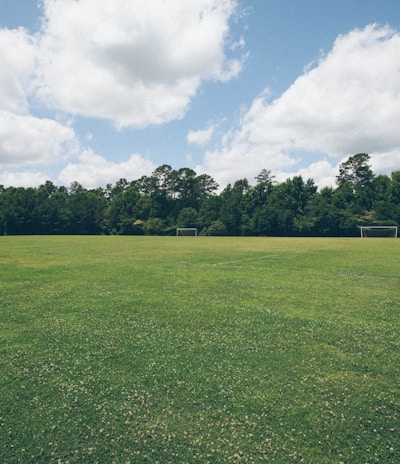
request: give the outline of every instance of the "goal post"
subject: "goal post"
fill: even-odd
[[[369,237],[384,238],[382,237],[398,238],[398,226],[390,226],[360,226],[360,232],[362,238]]]
[[[176,236],[197,236],[197,228],[188,228],[178,227],[176,230]]]

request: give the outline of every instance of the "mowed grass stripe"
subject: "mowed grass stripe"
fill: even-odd
[[[0,242],[0,454],[2,463],[155,462],[303,462],[312,463],[366,462],[398,463],[400,458],[399,337],[399,241],[387,239],[317,239],[170,237],[1,237]]]

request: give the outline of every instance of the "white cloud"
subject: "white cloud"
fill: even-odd
[[[2,70],[0,73],[0,109],[13,112],[19,114],[27,112],[28,108],[27,98],[30,86],[30,82],[34,68],[35,49],[33,40],[25,30],[21,28],[16,30],[0,29],[0,61]]]
[[[327,187],[325,186],[334,187],[335,185],[335,180],[339,170],[337,165],[333,166],[331,163],[326,160],[321,160],[316,162],[312,163],[308,166],[300,169],[295,172],[281,172],[276,176],[276,180],[280,182],[284,181],[289,177],[293,177],[297,175],[301,175],[305,180],[309,179],[313,179],[317,186],[321,187]]]
[[[29,115],[20,115],[5,111],[0,111],[0,166],[20,166],[24,164],[34,165],[53,164],[57,162],[62,158],[73,154],[77,148],[74,130],[51,119],[39,118]]]
[[[24,29],[0,29],[0,61],[2,65],[0,76],[0,166],[3,179],[15,181],[16,169],[33,176],[31,169],[26,170],[23,166],[54,164],[67,157],[80,155],[79,142],[71,124],[62,124],[53,119],[34,116],[34,110],[59,113],[64,118],[76,115],[110,120],[117,128],[143,128],[149,125],[160,124],[183,117],[203,80],[227,81],[241,71],[241,59],[228,59],[226,53],[230,51],[229,22],[238,9],[237,0],[151,0],[89,0],[81,1],[59,0],[43,0],[42,28],[33,36]],[[78,162],[69,164],[61,173],[60,179],[82,179],[92,186],[119,179],[127,169],[127,177],[142,173],[153,167],[152,163],[136,154],[124,163],[110,163],[89,151],[83,152]],[[87,168],[92,171],[85,175],[79,168]],[[85,142],[90,143],[92,136],[88,131]],[[35,173],[35,179],[43,178],[41,173]]]
[[[230,50],[235,50],[239,48],[242,49],[243,49],[246,43],[244,37],[240,37],[240,39],[232,44],[230,48],[232,49]]]
[[[151,172],[155,167],[151,161],[136,154],[123,163],[110,162],[88,149],[82,153],[73,127],[48,118],[33,116],[34,109],[44,111],[37,104],[45,102],[49,111],[60,112],[65,117],[76,115],[106,119],[119,128],[140,128],[182,118],[204,80],[227,81],[241,72],[243,56],[230,60],[227,53],[241,53],[244,43],[242,37],[235,42],[229,35],[229,21],[238,11],[237,0],[84,0],[44,0],[44,21],[41,30],[33,36],[23,29],[0,29],[0,162],[1,182],[20,180],[19,186],[29,177],[42,182],[44,174],[33,170],[35,166],[54,165],[67,158],[71,162],[61,172],[60,179],[66,186],[74,179],[91,188],[123,178],[132,179]],[[225,134],[218,149],[206,152],[203,165],[196,167],[196,171],[211,174],[221,186],[246,176],[250,181],[264,168],[271,170],[278,180],[297,174],[313,178],[319,186],[334,184],[338,164],[357,152],[369,152],[374,173],[388,173],[400,167],[400,34],[387,27],[371,26],[338,37],[330,52],[304,68],[304,72],[285,93],[272,101],[267,89],[254,100],[250,108],[244,112],[238,127]],[[214,135],[214,126],[187,134],[187,143],[205,146]],[[87,131],[86,143],[90,144],[93,136]]]
[[[60,173],[58,180],[64,185],[69,186],[74,180],[80,183],[86,188],[96,188],[100,186],[105,186],[109,183],[114,183],[123,177],[128,180],[140,178],[143,175],[150,175],[156,167],[150,160],[144,158],[137,154],[131,155],[128,160],[118,163],[109,161],[93,152],[89,149],[82,152],[78,162],[72,162],[65,166]]]
[[[81,2],[66,0],[44,0],[46,22],[40,39],[40,64],[42,72],[38,81],[38,94],[51,106],[69,113],[111,120],[117,128],[130,127],[143,127],[153,124],[160,124],[183,117],[193,97],[204,79],[227,80],[238,74],[241,68],[241,60],[228,60],[225,53],[229,29],[229,20],[236,10],[236,0],[153,0],[87,0]]]
[[[36,171],[32,171],[24,169],[20,171],[8,171],[0,173],[0,185],[18,187],[33,187],[38,186],[44,184],[46,180],[49,180],[49,176],[47,174]]]
[[[389,174],[394,171],[400,171],[400,147],[398,147],[392,151],[385,152],[371,153],[371,158],[370,162],[373,172],[377,174]]]
[[[381,160],[387,171],[399,168],[399,157],[388,155],[400,151],[400,132],[397,127],[400,116],[400,34],[387,27],[372,25],[362,30],[355,30],[346,35],[339,36],[329,54],[321,59],[313,69],[309,69],[280,97],[270,103],[265,95],[258,96],[240,121],[240,127],[224,140],[221,149],[206,153],[203,170],[211,173],[221,185],[242,177],[253,177],[264,168],[279,172],[291,174],[295,165],[303,158],[302,153],[325,153],[328,159],[336,159],[332,164],[326,160],[309,166],[304,172],[314,173],[317,185],[334,185],[335,179],[331,167],[335,169],[339,160],[360,152],[371,153],[374,167],[379,169]]]
[[[213,135],[215,130],[214,126],[209,126],[209,127],[203,130],[191,131],[187,134],[187,142],[190,144],[198,145],[199,146],[203,146],[207,144],[211,139]]]

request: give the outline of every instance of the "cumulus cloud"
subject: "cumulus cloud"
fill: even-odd
[[[76,149],[76,144],[75,133],[72,129],[61,124],[51,119],[39,118],[29,115],[21,115],[6,111],[0,111],[0,165],[7,166],[19,166],[25,164],[31,165],[38,164],[53,164],[57,162],[62,158],[73,154]]]
[[[0,164],[4,179],[13,179],[18,166],[51,164],[82,151],[77,135],[71,127],[51,119],[51,112],[67,115],[99,118],[111,121],[116,128],[142,128],[182,118],[203,81],[208,80],[225,82],[240,73],[243,58],[229,59],[226,53],[234,53],[229,36],[229,22],[238,9],[237,0],[151,0],[89,0],[81,1],[59,0],[42,0],[43,14],[40,29],[33,35],[23,28],[12,30],[0,28],[0,61],[2,65],[0,76]],[[76,163],[71,162],[62,172],[60,178],[70,180],[70,175],[82,179],[82,166],[92,170],[87,176],[87,185],[97,185],[121,177],[124,169],[131,175],[153,167],[149,161],[135,154],[124,163],[110,163],[90,151],[84,151]],[[48,118],[34,116],[34,108],[47,113]],[[88,133],[85,142],[90,143],[92,135]],[[7,173],[10,165],[14,171]]]
[[[0,74],[0,109],[19,114],[27,113],[29,107],[27,99],[30,88],[30,84],[34,70],[35,56],[35,47],[33,39],[24,29],[21,28],[16,30],[0,29],[0,60],[2,71]]]
[[[374,173],[381,174],[387,174],[396,171],[400,170],[400,148],[398,145],[396,148],[390,151],[384,152],[380,152],[370,153],[371,157],[371,166]]]
[[[187,135],[187,142],[190,144],[198,145],[199,146],[203,146],[207,144],[211,139],[213,135],[215,130],[214,126],[209,126],[208,128],[201,130],[194,131],[190,131]]]
[[[33,35],[22,28],[13,30],[0,29],[0,166],[1,178],[14,180],[17,172],[42,181],[41,168],[67,159],[69,163],[61,172],[60,179],[65,186],[75,179],[91,188],[123,178],[134,178],[151,172],[155,167],[151,161],[136,154],[119,163],[107,161],[87,147],[83,148],[72,125],[50,119],[52,115],[93,117],[108,120],[117,128],[143,128],[182,118],[205,80],[224,82],[238,75],[242,69],[244,40],[230,37],[229,23],[239,10],[236,0],[86,0],[43,0],[43,20],[40,29]],[[374,173],[389,173],[400,165],[400,132],[397,127],[400,114],[400,34],[389,27],[371,26],[338,37],[329,53],[305,68],[304,73],[279,97],[272,101],[267,89],[256,97],[237,125],[222,138],[220,146],[206,152],[202,163],[195,171],[211,174],[221,186],[245,176],[251,181],[263,168],[271,170],[278,180],[297,174],[313,178],[319,186],[334,184],[338,164],[357,152],[369,152]],[[204,147],[214,136],[214,126],[187,133],[186,142]],[[86,131],[85,143],[90,147],[93,135]]]
[[[38,80],[38,92],[41,98],[53,107],[72,114],[109,119],[118,128],[129,127],[140,128],[182,118],[203,79],[225,81],[237,75],[242,67],[239,59],[228,60],[225,54],[225,50],[229,29],[229,20],[237,8],[236,0],[155,0],[86,0],[82,2],[66,0],[44,0],[45,21],[40,40],[40,64],[41,74]]]
[[[45,183],[49,178],[48,174],[43,173],[35,170],[29,171],[31,170],[22,169],[24,170],[11,171],[7,171],[0,174],[0,185],[7,186],[29,187],[38,186]]]
[[[73,154],[76,148],[76,136],[73,129],[49,118],[36,117],[30,114],[30,100],[34,98],[34,87],[33,83],[37,70],[37,65],[38,48],[35,36],[30,35],[24,28],[14,29],[0,29],[0,61],[2,68],[0,75],[0,182],[5,185],[31,185],[37,182],[42,182],[45,178],[45,174],[25,167],[27,166],[55,164],[64,158]]]
[[[340,161],[356,153],[365,152],[372,154],[374,166],[379,168],[381,159],[387,170],[399,168],[399,154],[392,158],[387,154],[399,152],[400,145],[400,132],[397,127],[400,116],[400,34],[387,27],[371,25],[364,29],[356,30],[337,38],[331,51],[319,60],[314,68],[306,70],[283,95],[269,103],[267,93],[257,97],[243,117],[238,128],[225,138],[220,149],[207,152],[203,169],[213,173],[217,181],[223,184],[238,178],[247,176],[251,178],[264,168],[270,169],[280,175],[293,172],[295,167],[305,154],[309,157],[312,153],[325,154],[325,160],[317,162],[302,172],[315,174],[314,180],[321,186],[334,184],[333,168]]]
[[[58,180],[64,185],[70,185],[73,181],[77,181],[87,188],[96,188],[100,186],[104,186],[109,183],[114,183],[122,178],[131,179],[136,179],[149,174],[157,167],[150,161],[137,154],[133,154],[125,161],[118,163],[109,161],[89,149],[81,153],[77,162],[72,162],[66,165],[60,173]]]
[[[285,172],[280,171],[276,177],[277,182],[284,182],[288,177],[292,177],[300,175],[305,179],[313,179],[317,186],[321,187],[329,186],[333,186],[333,185],[338,174],[338,168],[336,165],[334,166],[326,160],[322,160],[311,163],[308,167],[298,169],[292,172],[289,171]]]

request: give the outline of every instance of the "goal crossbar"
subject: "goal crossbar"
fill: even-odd
[[[397,238],[398,236],[398,226],[360,226],[360,229],[361,237],[392,237]]]
[[[197,236],[197,228],[185,228],[181,227],[176,229],[176,236]]]

